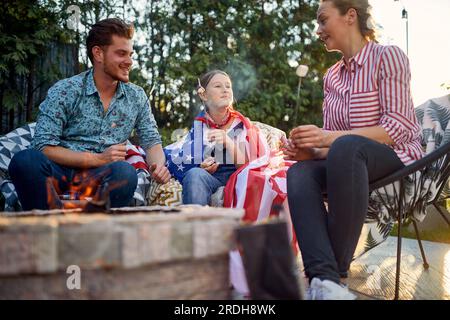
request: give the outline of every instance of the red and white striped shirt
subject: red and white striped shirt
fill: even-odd
[[[399,157],[401,161],[407,165],[422,157],[421,136],[421,128],[416,117],[410,91],[410,81],[411,75],[407,56],[397,46],[385,46],[372,42],[368,42],[359,53],[350,59],[347,66],[343,58],[330,68],[324,76],[324,101],[323,105],[324,121],[323,129],[335,131],[377,126],[383,127],[394,142],[392,147]]]

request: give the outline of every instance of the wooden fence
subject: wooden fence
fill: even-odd
[[[18,102],[17,107],[9,109],[3,106],[0,99],[0,133],[4,134],[27,122],[34,121],[37,114],[39,105],[45,98],[48,90],[57,80],[69,77],[79,72],[78,53],[77,45],[71,44],[56,43],[49,43],[48,48],[43,55],[36,60],[34,66],[28,76],[20,76],[16,78],[16,87],[20,95],[23,99],[23,103]]]

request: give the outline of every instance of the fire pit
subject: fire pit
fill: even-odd
[[[242,210],[194,206],[183,206],[178,209],[163,207],[149,207],[110,209],[110,214],[99,213],[80,213],[81,209],[21,212],[18,216],[0,216],[0,299],[225,299],[229,298],[228,252],[233,246],[233,232],[243,214]]]

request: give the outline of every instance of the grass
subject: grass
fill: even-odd
[[[420,225],[418,225],[421,240],[444,243],[450,243],[450,228],[447,226],[443,226],[433,230],[420,231]],[[407,228],[402,228],[402,237],[413,239],[417,239],[414,231],[412,232],[406,229]],[[391,233],[392,236],[397,236],[397,227],[396,225]]]
[[[421,240],[444,243],[450,243],[450,228],[442,218],[442,224],[438,227],[431,230],[421,230],[420,223],[417,224]],[[416,236],[413,227],[409,228],[407,227],[413,223],[407,223],[402,226],[402,232],[401,230],[402,237],[413,239],[416,239]],[[397,225],[396,223],[391,232],[390,236],[397,236]]]

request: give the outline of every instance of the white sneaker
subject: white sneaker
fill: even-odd
[[[321,280],[317,278],[313,278],[308,289],[306,293],[306,299],[309,300],[355,300],[356,296],[349,291],[347,287],[338,284],[332,281],[328,280]]]
[[[307,300],[323,300],[322,296],[322,292],[321,288],[322,284],[321,285],[321,280],[317,278],[313,278],[311,281],[309,286],[306,291],[305,298]]]

